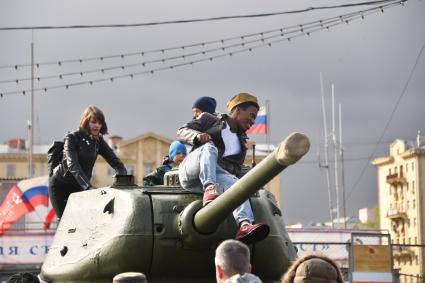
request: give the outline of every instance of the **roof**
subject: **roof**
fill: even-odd
[[[145,133],[136,137],[123,141],[120,145],[120,147],[122,147],[133,143],[143,139],[152,138],[162,141],[169,144],[173,141],[167,138],[151,132],[146,132],[148,133]]]
[[[6,144],[0,144],[0,154],[13,153],[19,153],[24,154],[28,153],[28,149],[24,149],[12,148],[10,147]],[[49,150],[50,145],[33,145],[33,154],[47,154],[48,148]]]

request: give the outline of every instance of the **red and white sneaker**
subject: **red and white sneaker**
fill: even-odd
[[[268,225],[259,223],[260,224],[252,224],[246,223],[248,224],[241,225],[237,233],[235,239],[245,243],[246,244],[251,244],[251,243],[263,240],[267,237],[270,231],[270,229]]]
[[[210,184],[205,188],[203,196],[203,206],[205,206],[209,203],[213,201],[215,199],[220,195],[217,189],[215,184]]]

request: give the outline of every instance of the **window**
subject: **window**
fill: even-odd
[[[130,175],[134,175],[134,165],[129,165],[125,168],[127,169],[127,174]]]
[[[412,202],[412,208],[415,209],[415,199],[413,199]]]
[[[113,176],[117,173],[116,172],[112,167],[108,165],[107,170],[107,176]]]
[[[408,171],[408,163],[405,164],[406,170],[407,173]]]
[[[414,171],[414,162],[412,162],[411,165],[412,171]]]
[[[391,168],[389,168],[389,175],[391,175]]]
[[[16,165],[14,164],[7,164],[6,169],[6,176],[9,177],[15,177],[16,175]]]
[[[153,163],[145,163],[144,166],[144,175],[146,175],[150,173],[154,170],[154,166]]]
[[[409,191],[409,184],[407,181],[406,186],[406,193],[410,192]]]
[[[95,181],[96,175],[96,167],[94,166],[92,170],[92,173],[91,180],[89,181],[94,182]]]
[[[413,218],[413,222],[415,228],[417,224],[416,222],[416,218],[417,217]]]
[[[409,208],[410,202],[408,200],[406,203],[406,210],[410,209]]]
[[[412,193],[414,196],[415,192],[415,181],[412,181]]]

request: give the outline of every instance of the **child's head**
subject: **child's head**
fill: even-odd
[[[211,114],[215,114],[216,105],[216,101],[214,98],[206,96],[202,96],[195,100],[192,107],[193,118],[195,119],[203,112],[207,112]]]
[[[175,163],[177,165],[178,165],[182,162],[185,157],[187,153],[185,145],[178,141],[173,141],[170,146],[169,151],[169,159]]]

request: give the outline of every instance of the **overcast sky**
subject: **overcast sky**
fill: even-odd
[[[254,50],[174,69],[89,85],[55,89],[50,86],[112,77],[144,70],[141,66],[131,69],[108,71],[63,79],[41,80],[35,87],[47,87],[47,93],[35,93],[35,143],[48,144],[53,140],[62,138],[67,131],[76,129],[82,110],[89,105],[98,105],[105,113],[111,134],[120,135],[127,139],[149,132],[155,132],[173,140],[177,128],[190,119],[192,102],[199,96],[207,95],[217,98],[219,111],[224,113],[227,100],[236,93],[243,91],[257,95],[262,105],[269,99],[271,107],[271,141],[276,144],[293,131],[300,131],[308,135],[312,143],[311,151],[297,164],[282,173],[282,197],[284,217],[287,223],[325,221],[329,220],[329,207],[325,173],[319,169],[317,161],[318,151],[323,156],[323,130],[319,73],[323,73],[329,131],[331,127],[331,83],[335,84],[336,103],[342,105],[342,130],[345,153],[345,183],[348,215],[357,216],[358,209],[377,205],[376,170],[368,161],[380,137],[385,133],[374,157],[388,155],[388,145],[397,138],[415,140],[418,129],[425,133],[425,53],[420,57],[407,88],[403,91],[419,53],[425,42],[425,0],[409,0],[404,7],[397,6],[352,22],[297,38]],[[0,66],[31,63],[30,42],[34,40],[36,62],[44,62],[91,58],[176,47],[251,34],[303,24],[372,7],[363,6],[267,17],[123,28],[65,29],[0,31]],[[352,3],[356,1],[150,1],[0,1],[0,27],[78,25],[128,24],[278,12],[337,4]],[[5,95],[0,101],[0,143],[10,139],[27,137],[27,121],[30,116],[30,95]],[[198,49],[182,49],[162,54],[129,57],[39,67],[35,75],[41,77],[141,63],[152,58],[163,58],[202,50]],[[30,68],[2,68],[0,72],[0,81],[31,77]],[[0,93],[28,89],[30,85],[27,81],[20,83],[0,83]],[[189,61],[167,61],[150,67],[155,68]],[[252,136],[258,143],[266,142],[265,136]]]

